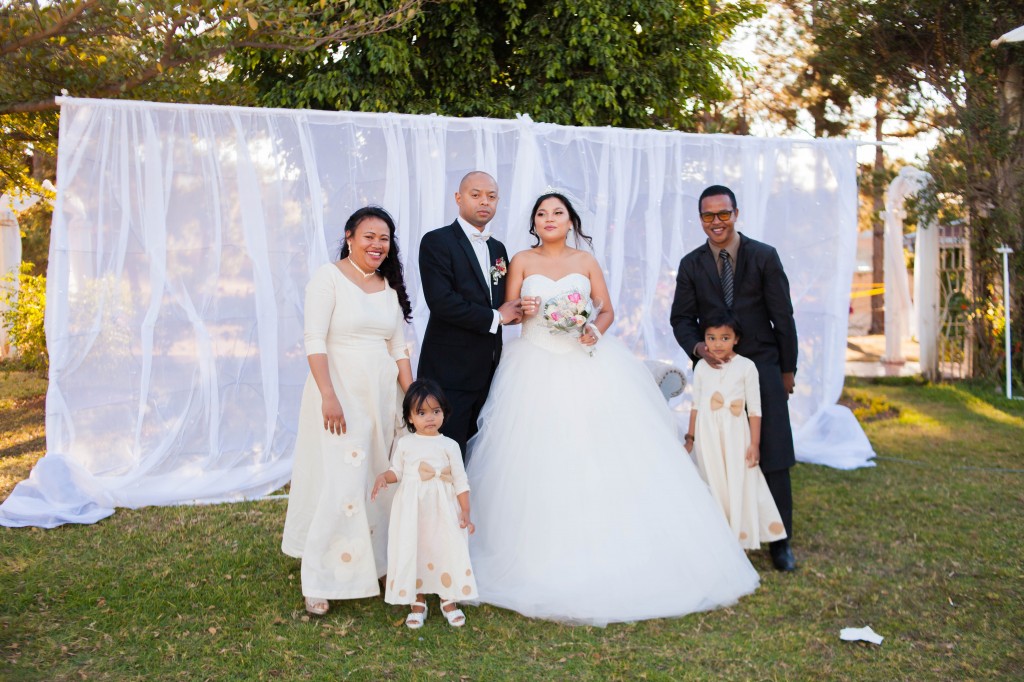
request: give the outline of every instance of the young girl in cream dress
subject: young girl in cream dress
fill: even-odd
[[[716,369],[701,360],[694,369],[693,402],[689,430],[685,440],[687,452],[696,450],[696,459],[701,473],[721,507],[735,535],[744,549],[758,549],[761,543],[784,539],[786,534],[781,518],[759,466],[761,403],[757,369],[752,361],[735,353],[734,348],[740,337],[739,323],[729,314],[708,318],[705,328],[705,342],[710,353],[724,363]]]
[[[468,549],[468,535],[475,530],[470,518],[469,488],[460,450],[455,441],[441,434],[439,430],[450,408],[439,386],[431,380],[419,380],[410,385],[403,402],[403,419],[411,432],[396,442],[390,468],[376,478],[371,499],[390,484],[401,482],[394,499],[389,530],[387,581],[385,599],[388,603],[413,605],[405,623],[411,629],[422,627],[427,616],[426,594],[437,594],[441,601],[441,612],[451,626],[462,627],[467,620],[455,601],[478,597]]]

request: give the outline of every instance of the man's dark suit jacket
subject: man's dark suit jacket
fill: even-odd
[[[761,467],[766,472],[792,467],[795,462],[786,395],[781,380],[781,372],[796,372],[798,345],[789,284],[777,252],[773,247],[741,235],[734,277],[734,298],[732,312],[742,326],[742,334],[735,352],[754,361],[760,374],[762,406]],[[715,313],[727,310],[713,251],[706,242],[682,258],[678,269],[676,289],[670,318],[675,338],[695,363],[699,359],[694,353],[695,346],[704,340],[700,321]]]
[[[500,327],[497,333],[490,333],[495,311],[505,300],[505,278],[501,277],[495,285],[493,278],[484,278],[471,243],[459,223],[455,223],[426,233],[420,242],[419,265],[423,294],[431,312],[420,351],[417,376],[436,380],[443,388],[466,391],[486,391],[489,387],[494,367],[501,353],[502,337]],[[487,243],[491,269],[500,258],[507,268],[508,258],[504,244],[492,238]]]

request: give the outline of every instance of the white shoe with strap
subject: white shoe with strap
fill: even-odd
[[[461,627],[465,625],[466,619],[464,612],[457,607],[447,611],[444,607],[457,604],[454,600],[441,602],[442,612],[449,624],[454,627]]]
[[[420,606],[422,606],[423,610],[419,612],[415,611],[411,611],[408,615],[405,621],[406,626],[411,629],[418,629],[423,626],[427,615],[427,606],[425,601],[418,601],[413,603],[413,608]]]
[[[329,602],[325,599],[313,597],[305,597],[305,610],[312,615],[321,616],[326,614],[329,609]]]

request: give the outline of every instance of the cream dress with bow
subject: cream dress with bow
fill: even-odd
[[[785,538],[787,534],[760,467],[747,467],[745,456],[751,440],[748,416],[761,416],[761,403],[757,368],[751,360],[737,355],[716,370],[701,360],[694,369],[693,404],[698,413],[695,431],[695,449],[698,466],[743,548],[756,549],[760,544]]]
[[[459,527],[459,509],[457,494],[468,492],[469,487],[458,444],[444,435],[428,436],[408,433],[396,443],[390,467],[400,482],[392,507],[389,529],[387,582],[385,601],[392,604],[413,604],[417,593],[436,594],[443,600],[457,601],[477,598],[477,586],[470,562],[467,530]]]

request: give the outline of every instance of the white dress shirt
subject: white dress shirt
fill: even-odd
[[[491,283],[490,262],[490,255],[486,242],[474,239],[474,235],[478,235],[481,231],[466,222],[460,216],[456,219],[468,238],[473,249],[489,291]],[[496,310],[494,310],[494,318],[490,329],[490,333],[495,333],[499,331],[501,323],[501,314]],[[482,229],[486,230],[486,226]]]

